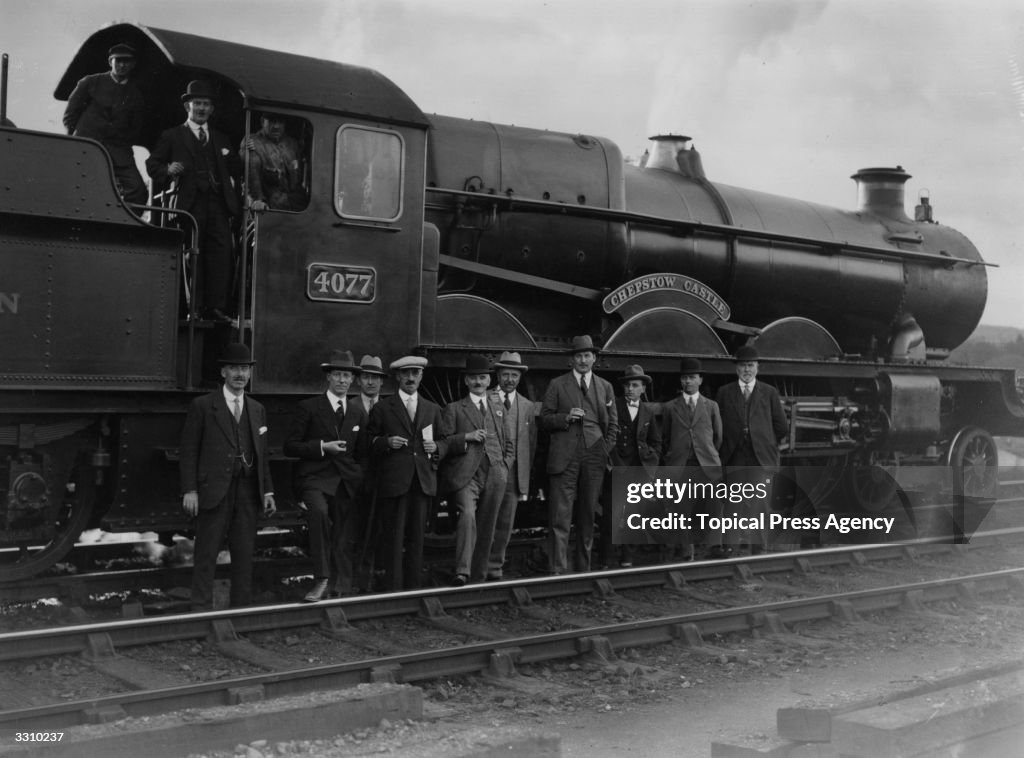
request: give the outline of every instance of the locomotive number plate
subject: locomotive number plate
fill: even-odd
[[[323,263],[313,263],[308,267],[307,280],[307,297],[312,300],[319,301],[360,303],[371,303],[375,300],[376,290],[376,272],[374,268]]]

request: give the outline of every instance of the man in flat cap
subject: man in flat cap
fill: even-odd
[[[164,191],[174,181],[178,181],[177,208],[191,214],[197,222],[201,266],[199,290],[200,314],[204,319],[221,323],[231,323],[229,304],[235,260],[230,220],[241,212],[238,188],[242,171],[241,161],[225,136],[210,127],[209,121],[214,112],[214,95],[212,86],[206,81],[195,80],[190,83],[181,98],[188,116],[186,123],[163,131],[146,163],[148,172],[154,183],[154,192]]]
[[[300,402],[292,419],[290,429],[284,445],[284,454],[301,459],[295,468],[296,490],[308,510],[310,552],[314,570],[314,585],[304,598],[304,602],[318,602],[329,594],[342,596],[353,593],[353,562],[359,526],[357,494],[364,478],[363,464],[368,455],[368,415],[360,402],[346,395],[359,370],[348,350],[335,350],[320,366],[326,381],[326,391]]]
[[[598,509],[605,471],[618,434],[618,419],[613,389],[610,383],[594,375],[592,370],[598,351],[589,335],[573,337],[570,352],[573,370],[551,380],[542,403],[541,424],[551,433],[546,473],[550,475],[549,513],[550,543],[549,553],[550,569],[555,575],[568,571],[568,540],[574,512],[573,504],[577,503],[576,537],[574,571],[589,571],[595,514]]]
[[[759,490],[764,496],[747,498],[735,509],[741,516],[754,517],[764,514],[767,527],[762,531],[750,532],[745,539],[737,531],[728,532],[723,538],[723,549],[728,552],[741,542],[749,542],[752,554],[762,553],[768,548],[769,536],[767,525],[767,517],[771,506],[772,480],[780,465],[779,442],[789,432],[786,416],[779,394],[775,388],[758,380],[759,355],[755,347],[746,345],[739,348],[734,356],[738,381],[721,387],[716,396],[723,422],[723,440],[719,453],[725,468],[725,479],[730,485],[747,483],[757,486],[764,485]]]
[[[111,158],[120,193],[127,202],[142,205],[147,203],[148,191],[135,162],[132,146],[140,143],[146,105],[142,93],[131,79],[137,60],[135,49],[124,43],[112,46],[108,52],[109,71],[83,77],[70,95],[63,117],[63,123],[70,135],[95,139],[106,148]]]
[[[519,382],[529,368],[523,363],[519,353],[507,351],[502,353],[494,367],[497,377],[497,388],[493,394],[502,407],[506,442],[506,452],[511,454],[506,488],[498,512],[487,572],[487,580],[499,580],[503,578],[503,567],[506,560],[506,553],[513,529],[518,503],[526,501],[529,495],[533,460],[537,443],[537,416],[540,405],[528,399],[518,391]]]
[[[686,467],[686,480],[699,485],[715,485],[723,480],[722,468],[718,450],[723,440],[723,427],[718,405],[700,393],[702,366],[700,360],[695,358],[682,358],[680,365],[680,380],[682,394],[669,403],[663,404],[662,420],[665,449],[663,462],[665,466]],[[693,559],[696,542],[706,542],[710,547],[710,557],[721,557],[721,531],[704,535],[697,533],[698,523],[692,520],[693,529],[681,534],[682,558]],[[707,497],[692,497],[680,505],[685,508],[682,515],[693,517],[698,513],[718,517],[722,515],[722,503],[712,495]]]
[[[490,385],[490,365],[483,355],[470,355],[461,373],[468,392],[466,396],[447,405],[442,413],[449,433],[447,454],[440,468],[441,494],[450,494],[459,511],[456,535],[456,553],[453,585],[457,586],[485,581],[500,504],[504,495],[512,453],[506,444],[503,407],[486,391]]]
[[[231,578],[230,603],[233,608],[252,604],[252,564],[259,514],[272,515],[276,510],[270,472],[265,408],[245,392],[254,362],[246,344],[227,345],[220,359],[223,387],[194,399],[190,405],[182,433],[180,448],[180,470],[184,512],[196,520],[191,604],[195,610],[212,610],[214,606],[213,585],[218,553],[226,536],[231,556]]]
[[[421,585],[423,543],[429,505],[437,492],[437,467],[447,451],[447,433],[440,407],[417,393],[428,360],[422,356],[407,355],[389,364],[398,385],[397,393],[378,402],[369,413],[369,431],[382,529],[382,548],[385,577],[385,590],[415,589]]]

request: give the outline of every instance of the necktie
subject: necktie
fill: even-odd
[[[206,146],[208,139],[207,134],[204,126],[199,126],[199,141],[201,145]]]
[[[233,400],[233,408],[232,413],[237,424],[239,422],[242,414],[241,403],[240,398],[236,397]]]
[[[337,421],[339,425],[343,422],[346,412],[346,406],[344,400],[341,400],[335,410]]]
[[[696,400],[695,396],[687,395],[686,400],[687,404],[692,412],[695,408]]]
[[[511,404],[510,396],[508,393],[504,393],[504,402],[503,402],[505,410],[510,410]]]
[[[742,387],[743,396],[745,401],[749,401],[751,393],[751,388],[749,384],[743,384]]]
[[[585,397],[587,393],[587,384],[584,376],[581,376],[580,381],[580,389]]]
[[[415,396],[410,396],[406,401],[406,406],[407,410],[410,420],[414,420],[415,414]]]
[[[484,402],[481,400],[476,403],[479,412],[482,418],[486,417],[485,411],[485,407]]]

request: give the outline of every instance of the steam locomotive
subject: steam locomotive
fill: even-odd
[[[132,24],[116,24],[92,34],[75,55],[54,94],[65,101],[80,76],[104,70],[109,46],[126,41],[140,53],[135,76],[147,100],[144,142],[183,119],[179,95],[193,78],[207,80],[218,90],[214,126],[240,145],[256,127],[261,111],[279,114],[303,149],[305,203],[294,210],[247,211],[238,233],[238,320],[230,326],[202,321],[187,296],[193,238],[172,209],[126,205],[118,195],[109,156],[97,141],[0,126],[0,262],[0,339],[6,348],[0,376],[0,547],[16,556],[2,567],[5,579],[32,576],[60,559],[89,524],[113,531],[187,531],[178,489],[177,446],[187,402],[202,389],[220,344],[241,339],[251,345],[256,362],[251,388],[268,407],[278,500],[288,505],[288,460],[280,453],[287,416],[298,398],[319,388],[318,359],[333,346],[392,358],[418,348],[432,360],[424,390],[442,403],[458,394],[457,372],[468,354],[518,350],[529,365],[527,394],[539,399],[549,377],[566,369],[570,337],[590,333],[604,344],[596,370],[610,376],[639,361],[655,378],[654,399],[674,396],[680,355],[700,356],[707,370],[706,391],[732,375],[731,353],[742,343],[758,347],[762,374],[782,391],[791,428],[784,446],[786,464],[809,470],[800,485],[815,501],[841,493],[864,511],[885,508],[905,472],[932,471],[924,478],[973,501],[991,496],[998,454],[992,435],[1024,435],[1024,409],[1013,370],[952,366],[944,359],[975,330],[986,302],[986,264],[968,238],[932,220],[927,200],[908,218],[902,189],[909,176],[901,167],[858,170],[859,208],[849,212],[709,181],[691,139],[680,135],[656,136],[640,165],[631,165],[610,140],[424,114],[403,91],[376,71]]]

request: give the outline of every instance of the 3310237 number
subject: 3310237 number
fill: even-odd
[[[63,732],[17,732],[15,735],[15,742],[57,742],[62,741],[64,734]]]
[[[374,301],[376,294],[376,272],[374,268],[321,263],[314,263],[309,266],[307,276],[307,297],[312,300],[336,302],[370,303]]]

